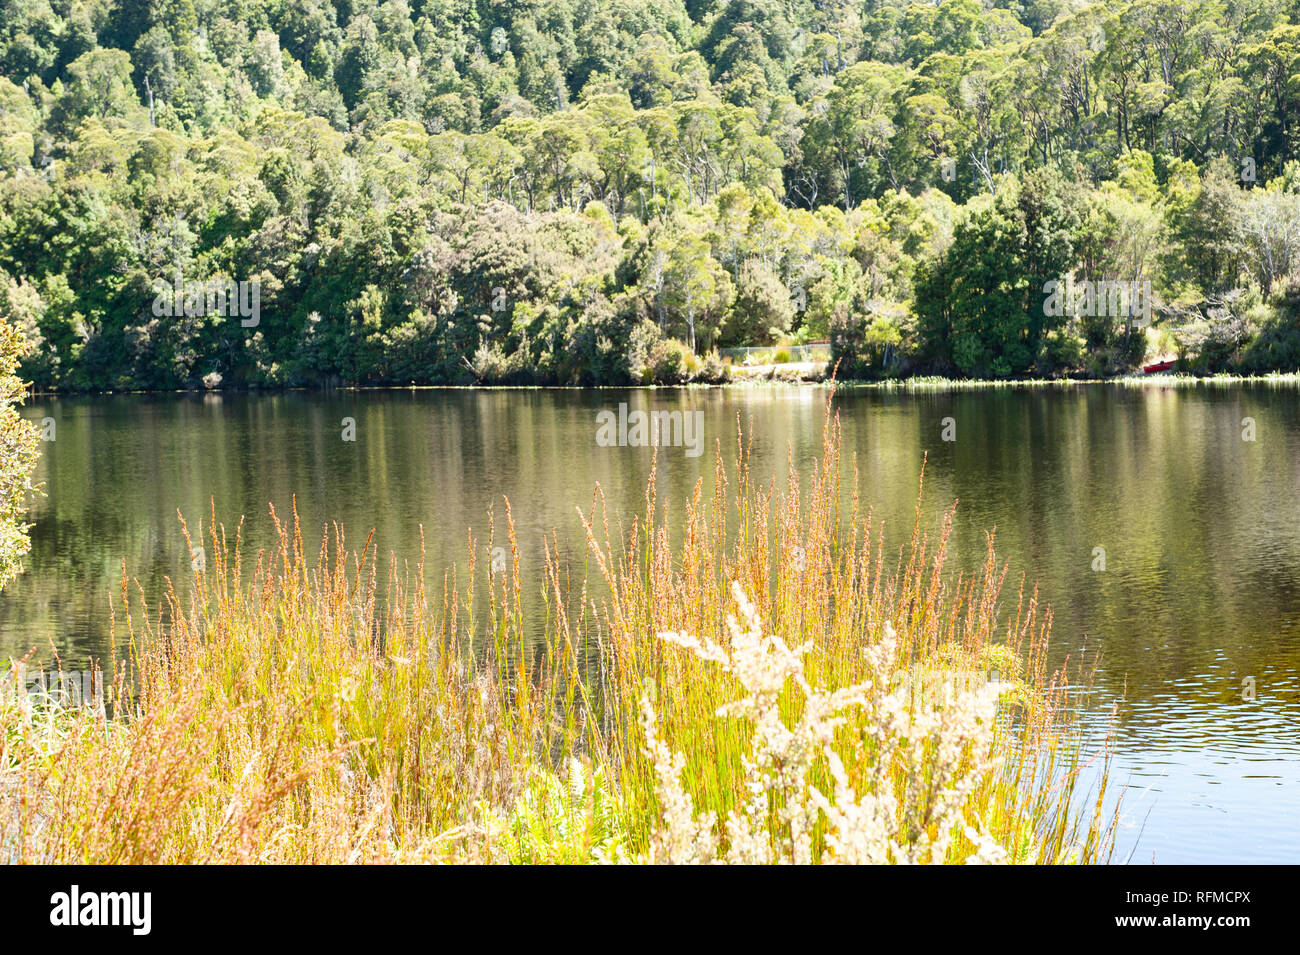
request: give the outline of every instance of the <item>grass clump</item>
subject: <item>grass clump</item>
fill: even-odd
[[[155,606],[124,576],[113,627],[125,644],[103,705],[42,713],[18,700],[0,706],[0,845],[13,862],[515,862],[1098,862],[1110,856],[1114,817],[1102,813],[1105,779],[1086,801],[1077,784],[1083,746],[1062,675],[1048,673],[1044,657],[1051,616],[1040,620],[1036,595],[1021,593],[1011,614],[999,612],[1005,574],[992,555],[973,578],[945,569],[951,509],[933,539],[921,531],[920,502],[909,542],[890,560],[880,530],[843,486],[839,425],[828,398],[823,455],[804,487],[794,471],[785,488],[755,482],[741,430],[734,472],[717,463],[710,493],[697,483],[673,536],[652,472],[644,510],[616,535],[599,489],[582,517],[592,572],[574,573],[553,536],[547,547],[543,611],[527,613],[509,502],[504,531],[513,560],[482,575],[473,558],[429,585],[422,556],[413,567],[390,560],[382,595],[373,540],[353,551],[338,527],[324,536],[314,561],[307,557],[297,519],[275,522],[278,543],[244,564],[239,530],[232,545],[215,519],[208,528],[206,568]],[[920,692],[906,677],[915,672],[950,674],[972,668],[1006,674],[1009,681],[927,681]]]

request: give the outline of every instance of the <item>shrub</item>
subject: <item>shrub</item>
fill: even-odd
[[[1084,339],[1067,328],[1050,329],[1044,336],[1042,356],[1039,363],[1039,370],[1047,374],[1079,368],[1083,365],[1086,348],[1086,343]]]
[[[721,384],[731,379],[731,365],[719,355],[717,351],[711,351],[704,357],[701,365],[695,376],[695,380],[707,384]]]
[[[33,489],[29,480],[39,454],[40,435],[36,427],[19,416],[17,409],[24,399],[26,386],[16,373],[19,362],[30,351],[30,345],[15,325],[0,318],[0,588],[6,584],[21,571],[21,559],[31,548],[26,526],[22,521],[27,496]]]
[[[680,783],[685,761],[659,740],[651,700],[642,700],[649,757],[654,765],[661,818],[653,834],[650,859],[665,862],[812,863],[822,843],[821,861],[852,864],[960,862],[1006,862],[1009,854],[993,837],[963,819],[963,806],[992,767],[989,752],[1000,685],[988,683],[976,690],[912,701],[906,687],[892,688],[898,641],[892,623],[885,622],[879,642],[866,648],[866,680],[830,691],[813,687],[805,670],[806,647],[792,648],[776,634],[765,632],[757,610],[738,582],[732,588],[741,619],[728,615],[729,639],[721,644],[686,634],[666,633],[659,635],[734,677],[744,695],[719,709],[718,715],[743,719],[752,726],[751,742],[742,758],[744,797],[718,826],[711,813],[696,814],[691,796]],[[869,767],[865,781],[852,782],[845,764]],[[791,691],[800,715],[792,721],[782,713],[790,710]],[[955,859],[951,855],[959,833],[965,837]]]
[[[689,380],[691,364],[697,360],[687,345],[674,339],[663,339],[656,343],[650,354],[650,368],[652,381],[659,384],[682,384]]]
[[[485,384],[516,384],[531,381],[534,373],[530,370],[530,360],[526,343],[507,355],[500,342],[483,342],[478,347],[470,364],[473,373],[477,382]]]

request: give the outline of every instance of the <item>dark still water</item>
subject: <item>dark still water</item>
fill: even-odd
[[[857,454],[863,504],[873,504],[895,545],[910,527],[923,453],[929,453],[924,507],[931,530],[943,508],[959,498],[953,566],[972,567],[983,557],[985,530],[996,526],[999,555],[1038,584],[1055,613],[1055,659],[1085,646],[1102,654],[1094,698],[1099,712],[1121,697],[1114,779],[1128,788],[1118,858],[1142,862],[1300,862],[1300,390],[1290,387],[1136,388],[1093,386],[936,394],[840,393],[846,455]],[[354,547],[374,528],[379,551],[415,562],[422,523],[432,581],[442,567],[465,561],[467,530],[486,543],[488,507],[509,496],[520,538],[522,570],[530,583],[540,583],[543,535],[554,529],[575,556],[583,543],[575,506],[589,507],[598,482],[617,513],[639,513],[651,459],[648,448],[599,446],[596,413],[628,406],[700,411],[706,452],[695,458],[679,448],[661,450],[660,490],[679,506],[699,477],[711,480],[714,441],[733,460],[737,413],[753,422],[755,474],[783,476],[789,459],[803,472],[820,450],[823,389],[782,387],[707,391],[429,391],[262,396],[136,396],[36,401],[23,410],[27,418],[54,418],[56,440],[45,444],[38,474],[47,491],[32,507],[33,547],[25,573],[0,596],[0,658],[31,650],[48,662],[55,646],[69,669],[108,652],[109,598],[116,590],[122,560],[154,599],[166,575],[183,582],[189,563],[176,515],[179,508],[194,527],[214,507],[230,531],[244,514],[250,549],[269,543],[268,502],[284,516],[295,493],[306,537],[315,541],[325,520],[341,520]],[[355,422],[355,441],[343,441],[344,418]],[[1243,418],[1254,419],[1254,441],[1243,440]]]

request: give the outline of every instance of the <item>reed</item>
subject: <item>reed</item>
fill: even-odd
[[[310,557],[296,517],[272,514],[277,544],[244,563],[240,526],[231,542],[213,514],[203,541],[206,567],[154,604],[124,573],[113,617],[121,651],[103,706],[69,707],[14,691],[0,697],[0,852],[19,862],[208,863],[715,861],[808,862],[1101,862],[1110,858],[1115,816],[1103,810],[1106,782],[1083,794],[1078,771],[1085,752],[1065,676],[1045,664],[1050,616],[1022,586],[1009,613],[1001,612],[1006,573],[992,551],[976,576],[953,575],[946,566],[951,509],[932,536],[923,529],[919,498],[910,541],[894,554],[858,498],[855,468],[843,461],[830,392],[821,458],[810,474],[764,485],[751,473],[746,437],[737,423],[737,465],[729,471],[718,454],[711,491],[697,484],[670,536],[670,515],[652,474],[641,512],[621,534],[598,489],[584,512],[588,565],[575,571],[548,542],[542,610],[527,613],[509,502],[501,531],[513,558],[504,572],[477,567],[470,539],[468,565],[429,580],[422,555],[410,567],[390,557],[382,593],[374,540],[355,550],[334,526]]]

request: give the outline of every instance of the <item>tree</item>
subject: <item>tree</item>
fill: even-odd
[[[65,134],[71,134],[79,121],[90,118],[102,120],[109,118],[137,123],[143,111],[131,80],[132,67],[130,54],[121,50],[98,49],[85,54],[67,67],[67,78],[63,93],[55,104],[50,124]]]
[[[1247,263],[1265,295],[1269,294],[1277,280],[1300,268],[1300,194],[1283,189],[1283,181],[1280,177],[1270,182],[1267,188],[1251,190],[1245,195],[1238,228]]]
[[[1198,182],[1189,192],[1170,204],[1169,217],[1171,230],[1181,251],[1180,271],[1204,292],[1221,292],[1236,282],[1242,251],[1236,225],[1240,220],[1241,193],[1231,164],[1221,156],[1205,167]]]
[[[964,375],[1003,377],[1026,374],[1040,358],[1045,335],[1060,326],[1065,316],[1046,308],[1045,284],[1073,270],[1075,256],[1073,232],[1078,228],[1078,211],[1059,175],[1043,170],[1030,175],[1023,184],[1010,175],[1000,179],[996,196],[977,200],[955,229],[952,245],[933,263],[925,263],[918,271],[915,306],[918,317],[923,354],[940,369],[954,367]]]
[[[844,72],[824,99],[814,104],[812,121],[809,125],[805,158],[823,169],[828,176],[831,191],[839,193],[843,207],[847,211],[854,205],[853,181],[864,176],[869,180],[884,180],[897,185],[896,174],[888,166],[888,147],[896,132],[893,120],[895,96],[899,88],[901,75],[898,68],[875,63],[858,63]]]
[[[739,271],[734,303],[720,342],[730,346],[748,346],[768,344],[774,339],[788,334],[795,315],[795,308],[790,292],[775,273],[757,260],[747,260]]]
[[[715,343],[735,294],[733,284],[726,270],[713,258],[708,242],[687,227],[679,227],[660,237],[651,253],[647,277],[650,289],[659,288],[656,294],[661,310],[666,309],[669,320],[667,331],[686,340],[694,352],[702,340],[706,347]]]

